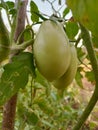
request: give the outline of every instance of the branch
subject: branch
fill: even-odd
[[[18,45],[13,45],[11,48],[12,53],[13,52],[23,50],[27,48],[25,47],[29,47],[28,46],[33,44],[34,43],[34,39],[31,39],[31,40],[24,42],[23,43]]]
[[[26,7],[28,0],[22,0],[24,1],[20,0],[16,0],[16,4],[17,2],[21,4],[19,5],[21,6],[17,7],[17,11],[18,10],[18,14],[19,14],[16,20],[17,22],[17,24],[15,34],[14,41],[16,42],[19,36],[24,29],[25,25],[26,11]],[[20,42],[21,44],[23,41],[23,39],[21,39]],[[18,8],[22,8],[20,9],[19,10]],[[20,3],[21,1],[23,3]],[[18,31],[17,32],[17,30],[18,30]]]
[[[11,25],[11,29],[10,38],[11,46],[14,42],[15,44],[15,39],[14,38],[17,24],[18,15],[19,13],[18,12],[20,3],[21,2],[16,0],[15,3],[16,14],[14,15],[12,24]]]
[[[97,58],[94,51],[93,45],[89,32],[84,26],[80,24],[81,31],[82,37],[83,39],[88,52],[88,53],[92,66],[95,78],[96,84],[94,92],[87,106],[82,115],[78,121],[76,125],[73,129],[74,130],[79,130],[88,117],[91,112],[96,104],[96,103],[98,99],[98,63]]]
[[[94,73],[96,82],[98,85],[98,61],[94,51],[93,43],[92,42],[91,37],[88,30],[82,25],[80,23],[81,32],[82,30],[81,34],[84,41],[84,43],[85,45],[90,59]]]

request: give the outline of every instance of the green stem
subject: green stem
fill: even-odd
[[[10,38],[10,42],[12,46],[12,43],[16,43],[14,41],[14,36],[17,24],[17,15],[15,15],[13,19],[13,23],[11,25],[11,29]]]
[[[29,27],[23,30],[19,36],[17,40],[17,44],[16,42],[17,46],[20,42],[20,40],[23,36],[26,31],[30,31],[31,33],[32,39],[34,37],[34,33],[30,25]]]
[[[98,93],[95,91],[98,91],[98,90],[95,89],[95,90],[91,98],[89,103],[83,113],[75,127],[74,126],[73,130],[79,130],[82,126],[83,124],[86,120],[93,109],[97,101],[98,97]],[[98,87],[98,86],[97,85],[97,87]]]
[[[19,1],[15,3],[16,14],[14,15],[12,24],[11,25],[11,30],[10,37],[10,41],[11,45],[16,42],[14,38],[14,36],[16,29],[17,25],[18,13],[20,4],[20,0]],[[15,42],[14,43],[14,41],[15,41]]]
[[[88,52],[89,57],[91,62],[94,74],[96,83],[98,82],[98,61],[94,51],[93,43],[92,42],[91,37],[88,30],[82,25],[80,23],[81,30],[81,34],[84,41],[84,43]]]
[[[80,24],[82,38],[83,38],[86,48],[88,52],[88,53],[92,66],[95,78],[96,84],[94,92],[87,106],[79,120],[76,125],[73,129],[74,130],[79,130],[83,124],[86,120],[93,109],[98,99],[98,61],[96,56],[94,50],[91,38],[89,32],[84,26]]]
[[[26,49],[27,46],[28,48],[28,46],[33,44],[34,43],[34,39],[32,39],[27,41],[26,41],[21,44],[18,45],[14,43],[12,46],[13,47],[7,47],[4,45],[0,45],[0,47],[7,48],[5,49],[9,48],[11,52],[18,51]]]
[[[12,46],[11,49],[12,52],[19,51],[19,50],[23,50],[30,45],[32,45],[34,43],[34,39],[31,39],[31,40],[23,42],[22,44],[17,45],[17,44]]]

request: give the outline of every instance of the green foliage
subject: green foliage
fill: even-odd
[[[5,9],[9,15],[10,15],[14,16],[16,13],[16,9],[14,8],[15,4],[14,2],[10,1],[5,1],[7,2],[2,1],[0,4],[0,7]]]
[[[98,44],[97,43],[98,39],[97,35],[96,37],[92,37],[92,39],[94,47],[98,48]]]
[[[86,58],[86,52],[83,52],[82,47],[78,47],[77,50],[78,57],[81,62],[82,60],[83,62],[84,58]]]
[[[76,35],[78,34],[79,28],[77,23],[72,21],[68,21],[66,24],[66,32],[70,40],[74,40]]]
[[[41,75],[37,69],[35,70],[36,76],[35,81],[39,83],[43,86],[48,87],[50,86],[48,81]]]
[[[78,91],[72,91],[76,89],[77,88],[71,87],[73,88],[64,92],[64,97],[66,98],[61,98],[58,94],[57,90],[54,87],[50,86],[50,94],[47,95],[46,87],[45,87],[42,85],[36,88],[35,86],[37,82],[33,83],[32,90],[31,89],[31,79],[29,79],[29,83],[28,83],[26,88],[25,89],[21,89],[18,96],[18,103],[17,107],[18,113],[17,111],[16,125],[15,125],[18,130],[19,130],[20,126],[21,126],[21,128],[20,130],[25,129],[32,130],[41,129],[39,130],[47,129],[56,130],[60,129],[64,130],[71,126],[75,121],[79,115],[82,111],[82,107],[81,105],[81,110],[79,110],[73,107],[77,102],[74,97],[77,92]],[[29,117],[30,113],[32,115]],[[18,121],[18,125],[17,123]]]
[[[65,8],[63,12],[63,17],[64,19],[69,12],[69,8]]]
[[[68,6],[72,11],[73,15],[77,21],[79,21],[81,23],[91,31],[93,35],[93,37],[98,37],[98,25],[97,27],[98,20],[97,15],[98,17],[98,7],[97,9],[98,1],[96,0],[86,0],[88,1],[79,0],[81,1],[77,0],[67,0],[67,4]],[[97,40],[96,43],[97,45]],[[98,38],[97,39],[98,41]]]
[[[10,10],[12,8],[14,8],[14,2],[10,1],[5,1],[7,2],[2,1],[0,4],[0,7],[5,8],[3,9]]]
[[[82,76],[80,72],[81,72],[80,69],[78,69],[76,75],[75,79],[76,79],[77,84],[82,88],[83,88],[82,80]]]
[[[0,105],[4,104],[5,102],[6,101],[17,92],[20,88],[24,88],[26,85],[28,81],[28,78],[29,74],[33,75],[34,77],[34,68],[33,64],[34,64],[32,59],[33,57],[34,56],[30,53],[26,52],[22,53],[18,54],[20,55],[15,56],[12,58],[12,62],[5,65],[4,67],[4,71],[0,80]]]
[[[30,28],[32,27],[28,25],[27,27],[26,25],[26,30],[25,28],[23,35],[24,33],[23,38],[24,36],[24,41],[27,41],[31,39],[34,39],[34,33],[32,28]]]
[[[33,22],[38,22],[39,20],[39,16],[35,14],[38,13],[39,13],[38,7],[37,6],[34,1],[31,1],[30,4],[31,16],[32,23]]]
[[[22,117],[22,120],[26,120],[26,123],[29,125],[34,125],[35,126],[37,124],[38,120],[39,120],[37,115],[31,110],[30,109],[25,107],[26,106],[21,106],[24,104],[20,104],[19,106],[18,104],[18,113],[20,120]]]
[[[93,72],[94,71],[89,71],[91,72],[86,72],[86,76],[88,80],[89,81],[93,83],[95,82],[95,78]]]

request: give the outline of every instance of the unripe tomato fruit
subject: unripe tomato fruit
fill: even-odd
[[[71,57],[70,50],[69,42],[67,37],[65,33],[61,24],[60,23],[48,20],[43,22],[36,37],[34,44],[34,50],[35,62],[37,67],[39,71],[47,80],[52,81],[60,77],[64,74],[68,67],[70,62]]]
[[[8,57],[9,52],[10,48],[9,50],[10,42],[8,32],[4,24],[3,20],[1,16],[1,11],[0,13],[0,63]]]
[[[56,87],[56,88],[61,90],[65,88],[72,83],[72,82],[75,77],[77,70],[77,65],[78,61],[77,63],[78,59],[77,61],[77,55],[75,47],[72,45],[71,46],[71,59],[70,64],[67,70],[64,74],[63,76],[62,76],[58,79],[54,81],[53,82],[54,87]]]

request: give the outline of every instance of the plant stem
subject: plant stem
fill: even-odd
[[[82,31],[81,34],[84,41],[84,43],[86,47],[88,53],[92,66],[95,78],[97,84],[98,80],[98,61],[94,51],[92,40],[88,30],[82,25],[80,23],[81,31]]]
[[[96,92],[96,88],[91,98],[89,103],[83,113],[75,127],[74,126],[73,130],[79,130],[82,126],[83,124],[86,120],[93,109],[96,103],[98,98],[98,94]],[[97,91],[98,91],[98,90],[97,89]]]
[[[95,78],[96,84],[94,92],[88,104],[79,120],[76,125],[73,129],[74,130],[79,130],[83,124],[86,120],[93,109],[98,99],[98,61],[94,51],[92,42],[89,32],[84,26],[80,24],[82,38],[83,38],[86,48],[88,52],[88,53],[92,66]]]
[[[4,106],[3,117],[2,127],[2,130],[14,130],[15,113],[16,111],[17,98],[17,94],[15,94],[14,96],[13,94],[13,98],[12,96],[9,101],[8,100]],[[18,11],[20,12],[18,12],[17,23],[17,28],[16,26],[15,31],[13,35],[15,36],[13,37],[15,42],[16,42],[20,34],[24,29],[25,25],[26,8],[28,0],[23,0],[25,1],[19,0],[14,1],[16,2],[16,3],[21,1],[23,3],[19,5],[21,6],[20,7]],[[17,54],[19,53],[18,51]],[[11,58],[10,61],[11,63]],[[13,42],[13,39],[12,40]]]
[[[14,52],[17,51],[23,50],[30,45],[33,45],[34,41],[34,39],[33,39],[26,41],[21,44],[17,45],[13,45],[11,48],[12,53],[14,50]]]
[[[11,27],[10,40],[11,46],[14,42],[15,44],[15,38],[14,40],[16,28],[17,25],[18,13],[20,1],[15,0],[15,5],[16,13],[13,18],[12,20]]]
[[[17,94],[16,94],[12,97],[11,98],[6,104],[5,103],[3,114],[4,116],[3,117],[2,130],[14,130],[14,122],[15,114],[17,99]]]

